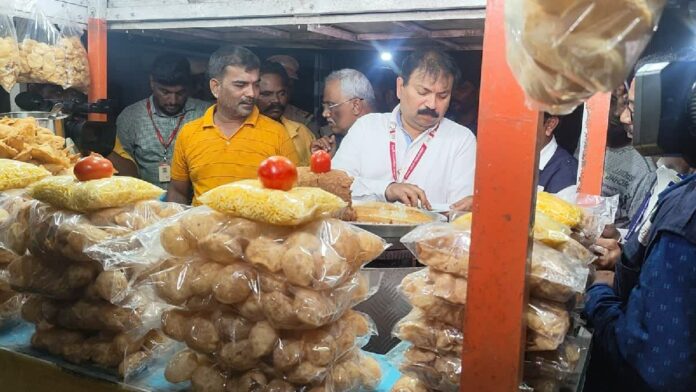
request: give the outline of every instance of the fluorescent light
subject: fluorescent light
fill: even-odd
[[[387,62],[392,60],[393,58],[392,54],[389,52],[388,52],[384,51],[386,52],[381,52],[380,56],[381,60]]]

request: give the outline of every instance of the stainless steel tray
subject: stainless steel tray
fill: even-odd
[[[405,224],[384,224],[374,223],[350,222],[361,228],[385,239],[394,239],[398,240],[419,225]],[[433,222],[440,221],[446,221],[446,218],[441,214],[428,211],[422,211],[432,218]]]

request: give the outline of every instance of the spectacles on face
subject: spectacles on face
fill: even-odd
[[[355,97],[354,98],[350,98],[342,102],[334,104],[332,104],[325,102],[322,103],[322,107],[323,111],[328,111],[332,112],[337,108],[344,104],[356,99],[361,101],[364,99]]]

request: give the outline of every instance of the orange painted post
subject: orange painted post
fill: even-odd
[[[472,240],[470,255],[466,313],[463,329],[464,340],[460,391],[492,392],[517,392],[521,380],[525,330],[523,312],[528,296],[526,282],[531,246],[530,238],[538,168],[538,143],[540,131],[541,114],[527,109],[523,92],[513,77],[506,61],[504,21],[504,0],[489,0],[487,4],[483,56],[478,138]]]
[[[580,165],[580,173],[578,187],[578,192],[588,194],[597,195],[601,195],[604,172],[604,164],[608,126],[611,97],[611,93],[600,93],[592,97],[586,104],[583,120],[582,143]]]
[[[106,20],[99,18],[94,18],[90,17],[88,20],[88,58],[90,66],[90,75],[89,102],[95,102],[100,99],[107,99],[107,27]],[[89,114],[87,118],[91,121],[98,121],[103,122],[107,121],[107,114]]]

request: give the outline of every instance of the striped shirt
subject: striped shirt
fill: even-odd
[[[175,141],[174,140],[167,150],[158,139],[153,123],[157,126],[164,140],[168,141],[178,122],[181,114],[170,116],[160,112],[154,103],[152,95],[125,108],[118,117],[116,122],[117,128],[117,138],[124,150],[134,161],[137,165],[139,176],[144,180],[166,189],[169,183],[159,182],[159,166],[164,162],[171,162]],[[183,110],[184,117],[181,126],[201,116],[211,104],[200,100],[189,98],[186,103]],[[149,99],[152,110],[152,119],[147,113],[146,103]]]
[[[193,205],[197,205],[197,198],[207,191],[221,185],[244,179],[256,178],[259,164],[266,158],[276,155],[286,156],[296,164],[298,159],[293,142],[282,125],[263,115],[255,107],[238,131],[230,137],[225,136],[215,124],[213,117],[217,106],[211,106],[202,117],[191,122],[182,128],[175,147],[171,175],[172,179],[178,181],[190,181],[194,191]]]

